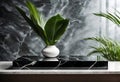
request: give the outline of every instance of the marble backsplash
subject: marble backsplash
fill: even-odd
[[[93,13],[99,10],[98,0],[31,0],[37,7],[40,12],[42,12],[45,18],[46,19],[58,13],[59,13],[65,17],[66,18],[70,19],[70,23],[67,29],[67,30],[58,43],[56,44],[59,49],[61,50],[60,55],[63,56],[82,56],[83,54],[85,57],[90,50],[89,44],[95,44],[92,42],[88,42],[83,40],[83,39],[88,37],[95,36],[99,35],[99,29],[96,27],[99,27],[99,18],[98,18],[91,13]],[[43,42],[30,27],[22,17],[17,11],[14,7],[14,5],[17,5],[25,10],[27,13],[28,15],[28,11],[26,7],[25,6],[25,1],[27,0],[0,0],[0,59],[1,61],[6,60],[14,60],[19,57],[21,56],[32,55],[36,56],[41,55],[41,51],[45,46],[45,44]],[[89,60],[96,60],[96,56],[91,56]]]

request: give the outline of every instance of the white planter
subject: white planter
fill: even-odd
[[[58,48],[54,45],[50,46],[45,47],[42,51],[42,54],[46,57],[50,58],[57,57],[58,56],[60,52]]]
[[[108,64],[108,70],[114,71],[112,70],[119,71],[120,71],[120,61],[109,61]]]

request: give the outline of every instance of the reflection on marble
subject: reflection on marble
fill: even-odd
[[[43,61],[59,61],[58,58],[44,58]]]
[[[81,69],[85,69],[89,70],[93,69],[98,70],[98,69],[100,70],[104,69],[108,69],[108,61],[88,61],[82,60],[84,59],[82,58],[87,59],[85,56],[83,57],[76,56],[72,57],[67,60],[66,59],[65,57],[59,57],[50,59],[48,57],[46,62],[45,60],[46,59],[41,57],[35,56],[24,56],[17,59],[18,60],[13,61],[13,63],[12,67],[8,68],[11,69],[39,69],[37,70],[42,69],[42,70],[47,69],[53,69],[51,70],[56,69],[68,69],[66,70],[74,69],[78,70]],[[54,60],[59,59],[56,61]]]
[[[57,46],[60,50],[61,51],[60,56],[64,56],[68,57],[73,56],[78,56],[87,55],[87,54],[89,51],[89,44],[94,44],[84,41],[83,39],[87,37],[94,36],[98,35],[98,26],[99,21],[96,17],[91,14],[97,10],[98,10],[98,6],[97,4],[98,0],[31,0],[37,7],[39,11],[41,11],[43,14],[45,19],[47,19],[53,15],[59,13],[65,17],[70,19],[70,22],[69,27],[68,27],[66,32],[58,43],[56,44]],[[17,11],[14,6],[15,5],[17,5],[24,9],[27,13],[28,15],[28,11],[26,7],[25,6],[25,1],[27,0],[0,0],[0,60],[14,60],[21,56],[27,56],[25,55],[32,56],[39,56],[41,52],[41,51],[45,46],[43,42],[29,26],[19,13]],[[88,59],[90,60],[96,60],[96,57],[92,58]]]

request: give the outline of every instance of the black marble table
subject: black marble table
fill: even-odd
[[[84,60],[88,58],[84,56],[78,56],[64,57],[62,56],[54,58],[47,58],[36,56],[23,56],[19,58],[14,61],[13,60],[13,65],[9,68],[7,69],[23,69],[25,70],[30,69],[34,69],[38,70],[36,69],[40,70],[39,69],[43,70],[48,69],[58,69],[62,70],[62,69],[64,70],[65,69],[69,70],[74,69],[78,70],[81,69],[79,70],[87,69],[85,70],[90,70],[94,69],[95,70],[99,70],[108,69],[108,61],[86,61]]]

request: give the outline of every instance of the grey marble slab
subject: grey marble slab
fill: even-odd
[[[93,16],[92,12],[98,10],[99,6],[99,5],[98,0],[31,0],[37,7],[39,11],[43,13],[45,19],[47,19],[52,16],[58,13],[59,13],[66,18],[70,19],[70,23],[65,33],[60,40],[56,45],[60,50],[60,55],[68,56],[78,56],[87,55],[87,52],[88,54],[90,50],[89,48],[89,44],[93,44],[95,43],[85,41],[82,39],[93,36],[98,35],[98,30],[99,24],[98,26],[99,21],[96,16]],[[21,56],[26,55],[39,56],[41,52],[41,51],[45,46],[44,42],[37,35],[30,27],[24,19],[15,8],[14,5],[16,5],[22,8],[27,14],[28,16],[28,11],[25,5],[26,0],[0,0],[0,60],[3,61],[11,61],[16,59]],[[88,60],[96,60],[96,56],[91,57],[90,56]],[[98,4],[98,5],[93,4],[95,3]],[[90,24],[89,22],[90,20]]]

